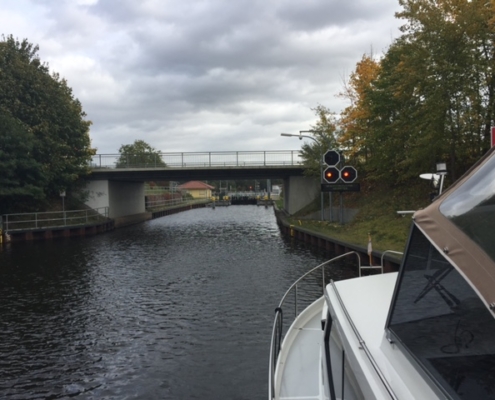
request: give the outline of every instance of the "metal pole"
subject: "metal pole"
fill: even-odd
[[[333,219],[332,200],[332,194],[333,193],[329,192],[329,220],[331,223]]]
[[[321,209],[320,216],[320,220],[323,221],[324,221],[324,195],[322,191],[321,190],[321,185],[323,182],[323,154],[324,153],[320,152],[320,161],[319,159],[320,167],[320,193],[321,191],[320,198],[320,211]]]
[[[446,176],[442,174],[441,177],[440,182],[439,195],[441,195],[443,190],[444,178]]]
[[[298,312],[297,301],[298,295],[297,297],[298,292],[297,288],[298,290],[297,284],[295,287],[295,292],[294,290],[295,296],[295,316],[297,317],[298,314],[296,313]]]
[[[66,218],[65,205],[65,201],[64,203],[65,196],[62,196],[63,210],[63,212],[64,226],[68,225],[66,223]]]

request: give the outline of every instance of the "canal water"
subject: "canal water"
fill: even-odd
[[[266,399],[268,394],[267,383],[270,335],[275,308],[284,292],[295,279],[328,257],[281,236],[271,208],[251,206],[224,207],[195,209],[93,237],[64,239],[4,246],[0,251],[0,398],[5,399],[182,399]],[[357,272],[345,267],[334,267],[330,273],[334,279],[352,276]]]

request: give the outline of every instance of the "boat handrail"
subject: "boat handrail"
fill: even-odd
[[[361,278],[362,274],[362,270],[366,270],[379,269],[381,274],[383,274],[384,268],[384,260],[385,254],[389,253],[403,256],[403,252],[400,252],[391,250],[387,250],[382,253],[380,265],[376,265],[362,266],[359,267],[359,275]]]
[[[292,291],[294,288],[295,296],[295,319],[298,315],[297,298],[297,285],[309,275],[321,268],[322,272],[322,293],[324,296],[325,288],[325,267],[330,264],[338,260],[351,255],[356,255],[359,269],[361,268],[361,259],[359,253],[355,251],[351,251],[330,259],[308,271],[293,283],[285,293],[275,311],[275,315],[272,332],[270,347],[269,374],[269,399],[274,399],[275,395],[274,379],[275,371],[275,364],[279,354],[282,340],[283,316],[282,307],[287,297]]]
[[[383,252],[381,256],[381,265],[383,269],[384,258],[387,253],[399,255],[403,256],[404,253],[402,252],[391,250],[387,250]]]
[[[295,304],[295,316],[297,316],[297,286],[299,282],[303,280],[309,275],[315,271],[321,268],[322,270],[322,294],[323,296],[325,287],[324,276],[324,267],[329,264],[350,255],[354,254],[357,256],[358,264],[359,268],[361,268],[361,260],[358,252],[352,251],[343,254],[339,256],[333,258],[322,263],[308,271],[293,283],[286,292],[282,298],[279,304],[278,308],[281,308],[286,298],[292,290],[295,288],[296,299]]]
[[[397,400],[398,398],[395,394],[392,388],[386,379],[365,343],[347,310],[341,297],[333,280],[331,280],[330,283],[339,303],[341,308],[353,331],[358,341],[361,348],[363,349],[369,360],[389,394],[391,399]]]

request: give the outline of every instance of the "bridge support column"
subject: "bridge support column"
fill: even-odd
[[[145,205],[144,182],[132,182],[101,180],[97,180],[88,182],[87,188],[89,195],[85,204],[92,208],[109,207],[109,217],[115,220],[115,226],[118,227],[140,222],[151,219],[151,213],[147,213],[145,209]]]
[[[297,176],[291,176],[291,177],[284,179],[284,208],[290,215],[294,214],[315,200],[320,195],[320,181],[313,178]]]

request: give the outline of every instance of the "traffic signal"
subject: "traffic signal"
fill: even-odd
[[[354,182],[357,178],[357,171],[354,167],[350,166],[346,166],[341,169],[340,173],[340,177],[344,183],[350,183]]]
[[[340,171],[335,167],[329,167],[325,169],[324,174],[324,180],[329,183],[336,183],[340,178]]]
[[[329,150],[324,154],[323,159],[324,163],[330,166],[333,166],[337,165],[340,161],[340,155],[337,151],[333,150]]]

